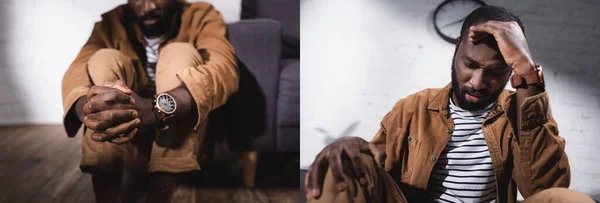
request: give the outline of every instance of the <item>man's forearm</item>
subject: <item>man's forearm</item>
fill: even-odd
[[[185,85],[179,87],[166,92],[174,98],[177,104],[177,107],[175,111],[173,121],[183,121],[195,123],[197,122],[198,118],[196,103],[193,98],[191,94]]]
[[[515,132],[517,137],[519,137],[521,128],[522,126],[522,111],[521,106],[526,98],[532,96],[539,94],[545,91],[543,87],[539,85],[529,85],[525,88],[517,88],[516,91],[516,103],[515,107],[516,111],[516,127]],[[536,68],[527,68],[531,70],[527,70],[523,71],[515,70],[515,74],[523,74],[535,69]],[[535,67],[535,65],[532,65],[532,67]]]

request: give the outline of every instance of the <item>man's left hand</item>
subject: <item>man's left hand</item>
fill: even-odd
[[[150,128],[156,126],[158,121],[153,111],[152,99],[143,98],[131,90],[126,86],[124,82],[120,81],[105,83],[99,86],[109,88],[113,88],[124,93],[129,94],[132,100],[131,105],[127,105],[127,108],[135,111],[137,116],[139,119],[136,124],[135,128],[125,134],[121,136],[115,133],[112,133],[115,129],[124,128],[120,125],[127,125],[127,123],[124,123],[113,126],[103,131],[95,131],[92,135],[92,139],[96,141],[110,141],[116,144],[122,144],[128,142],[133,139],[135,135],[138,131],[142,131]],[[108,111],[112,109],[101,109],[103,110],[96,113],[96,114],[104,111]],[[85,116],[88,117],[93,115],[90,114]]]
[[[534,70],[535,65],[533,61],[524,35],[519,25],[514,21],[507,22],[495,21],[488,21],[482,24],[476,25],[470,27],[469,38],[474,43],[483,39],[490,35],[494,37],[497,42],[500,51],[507,65],[511,67],[517,74],[523,74],[528,72]]]

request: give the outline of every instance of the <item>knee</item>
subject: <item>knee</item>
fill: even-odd
[[[587,195],[570,189],[564,188],[551,188],[542,191],[539,193],[545,193],[545,195],[544,196],[548,198],[548,202],[582,202],[580,203],[588,202],[592,203],[596,202]]]
[[[168,44],[163,48],[162,49],[159,54],[159,59],[162,58],[168,57],[171,55],[175,55],[179,56],[184,55],[188,53],[193,53],[197,52],[196,48],[191,44],[190,43],[180,42],[173,42]]]
[[[93,54],[90,58],[88,62],[90,64],[95,64],[111,60],[116,60],[121,59],[123,55],[119,50],[115,49],[107,48],[102,48],[104,49],[100,49]]]
[[[370,155],[362,153],[361,154],[361,158],[360,160],[356,160],[354,161],[359,161],[363,162],[361,163],[365,170],[365,173],[369,176],[376,176],[377,172],[377,165],[374,158]],[[353,161],[346,157],[342,157],[342,168],[344,173],[347,174],[354,174],[354,166],[352,162]]]
[[[114,67],[118,67],[121,64],[126,64],[131,63],[131,60],[125,55],[118,50],[116,49],[105,48],[97,51],[91,56],[88,62],[88,69],[94,70],[100,68]]]
[[[127,81],[135,78],[136,72],[132,59],[124,54],[118,50],[114,49],[101,49],[95,52],[90,58],[87,65],[88,73],[93,82],[99,84],[105,81],[113,81],[119,79],[124,79],[126,83],[130,87],[132,86],[131,81]]]

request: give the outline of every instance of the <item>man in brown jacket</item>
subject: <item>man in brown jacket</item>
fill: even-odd
[[[581,193],[566,189],[570,182],[570,170],[567,156],[564,151],[565,143],[551,114],[548,96],[545,90],[541,67],[532,59],[524,34],[524,27],[517,16],[500,7],[486,6],[475,10],[465,20],[457,40],[452,66],[452,83],[443,88],[423,90],[398,101],[393,108],[383,119],[380,129],[370,143],[358,137],[341,138],[330,144],[318,155],[308,171],[305,182],[307,198],[313,202],[516,202],[518,189],[525,198],[524,202],[593,202],[591,198]],[[503,90],[509,79],[516,92]]]
[[[130,0],[126,3],[102,15],[102,20],[96,23],[90,37],[64,76],[62,88],[64,109],[64,125],[69,137],[74,137],[81,125],[85,125],[82,145],[83,153],[80,166],[82,171],[91,173],[97,202],[120,202],[123,195],[120,189],[121,176],[124,168],[131,173],[151,175],[148,201],[169,202],[179,175],[200,170],[196,157],[202,149],[209,112],[225,103],[230,95],[238,89],[238,73],[233,48],[226,38],[226,25],[219,12],[207,3],[187,3],[181,0]]]

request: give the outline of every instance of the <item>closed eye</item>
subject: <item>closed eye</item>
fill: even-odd
[[[465,65],[470,69],[474,70],[479,68],[480,66],[480,64],[478,62],[467,56],[464,56],[463,60],[465,61]]]
[[[470,62],[466,62],[465,65],[470,69],[475,70],[479,68],[477,64]]]

